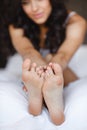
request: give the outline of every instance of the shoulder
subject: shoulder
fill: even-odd
[[[79,23],[86,24],[86,20],[76,12],[74,11],[70,11],[69,9],[68,13],[67,22],[66,20],[67,24]]]
[[[67,23],[66,26],[66,36],[69,38],[73,37],[76,38],[80,39],[84,37],[86,30],[87,24],[85,19],[77,13],[75,14],[71,17],[69,18]],[[71,11],[69,14],[70,16]]]
[[[12,25],[9,25],[9,29],[8,27],[10,35],[13,36],[18,37],[19,36],[23,36],[24,34],[24,30],[21,28],[16,28]]]

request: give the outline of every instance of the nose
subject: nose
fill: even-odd
[[[34,12],[38,10],[38,4],[35,2],[33,2],[31,6],[32,10],[33,12],[34,10]]]

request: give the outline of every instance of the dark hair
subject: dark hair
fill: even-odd
[[[0,37],[2,40],[0,44],[4,46],[0,49],[0,54],[2,51],[2,54],[5,60],[6,60],[9,55],[14,54],[15,51],[13,47],[12,46],[11,41],[8,30],[8,26],[11,24],[13,24],[15,28],[23,28],[24,30],[24,35],[30,39],[35,48],[39,51],[40,47],[39,45],[40,43],[40,36],[39,38],[40,31],[39,26],[36,24],[30,19],[27,16],[24,12],[22,8],[22,4],[20,0],[4,0],[3,2],[3,6],[1,6],[5,8],[4,14],[2,25],[2,35]],[[47,26],[49,30],[48,30],[45,42],[45,47],[50,49],[51,54],[52,53],[55,53],[62,43],[64,41],[65,37],[65,28],[64,24],[68,14],[64,4],[62,1],[63,0],[50,0],[52,7],[52,12],[47,21],[45,24],[46,28]]]

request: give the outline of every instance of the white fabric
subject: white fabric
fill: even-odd
[[[87,76],[87,45],[84,45],[82,46],[78,49],[76,53],[73,57],[69,64],[69,66],[78,76],[78,77],[82,78],[80,77],[84,77]]]
[[[68,15],[67,20],[66,18],[65,24],[67,24],[67,23],[71,17],[75,15],[77,13],[75,11],[71,11]]]
[[[87,72],[87,59],[86,61],[87,53],[87,46],[82,46],[77,52],[71,61],[69,65],[79,76],[80,77],[84,77],[79,80],[75,82],[69,84],[68,87],[64,88],[64,101],[65,107],[64,111],[65,115],[66,118],[64,123],[62,125],[58,126],[53,125],[50,120],[48,111],[43,107],[42,114],[38,116],[35,117],[29,114],[28,111],[28,101],[26,93],[22,90],[21,76],[22,68],[21,70],[22,61],[21,57],[17,54],[13,57],[9,59],[9,61],[5,70],[1,70],[0,73],[0,130],[87,130],[87,84],[87,76],[86,78]]]

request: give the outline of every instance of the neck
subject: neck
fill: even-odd
[[[43,34],[47,33],[48,29],[48,28],[44,26],[46,25],[41,25],[39,26],[40,28],[41,34]]]

